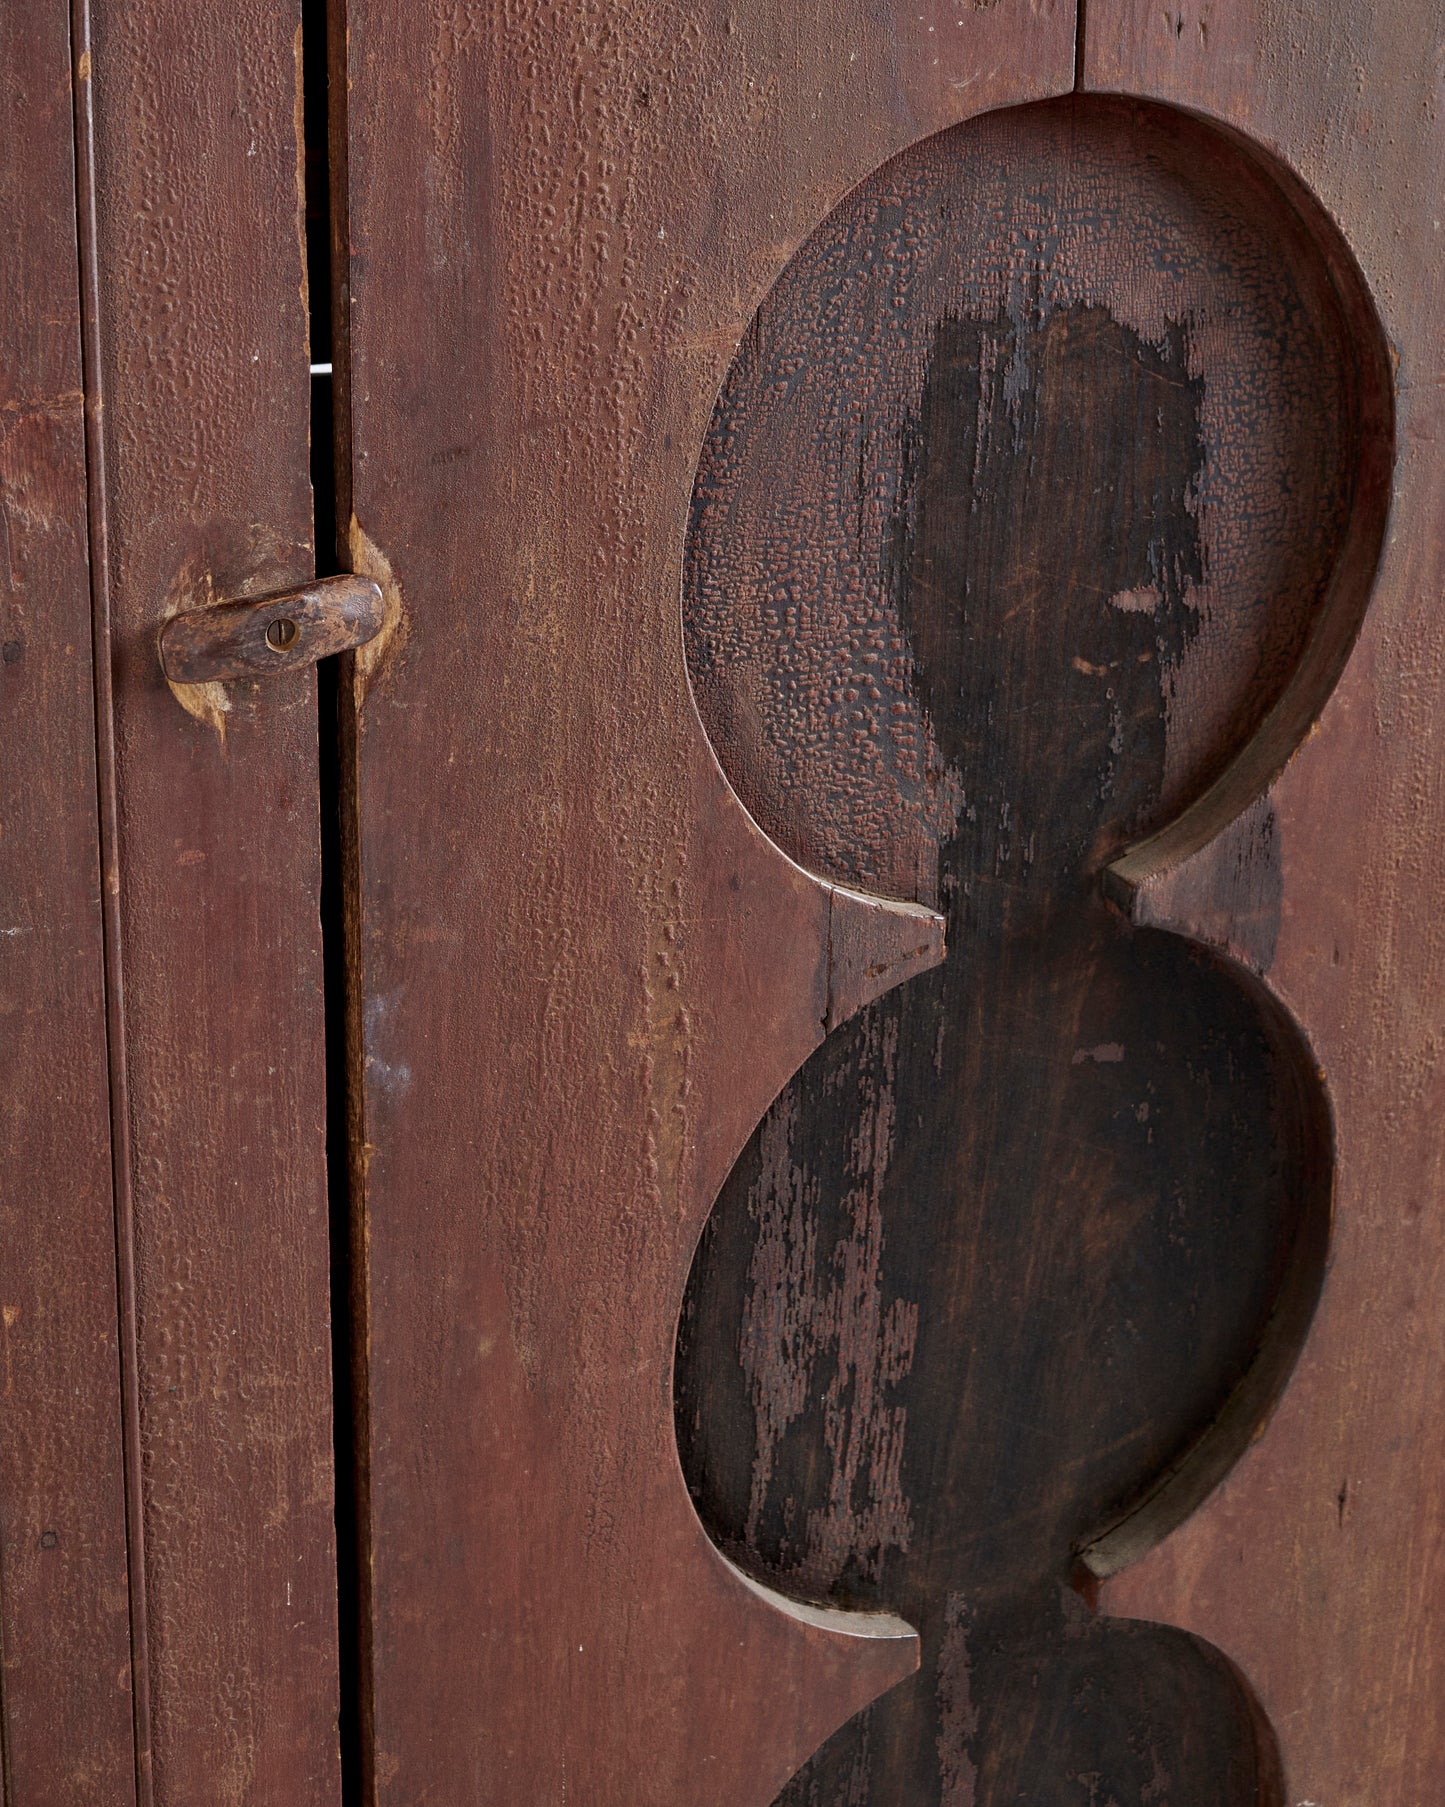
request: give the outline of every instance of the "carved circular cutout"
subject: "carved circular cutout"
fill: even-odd
[[[1260,986],[1172,936],[1129,929],[1099,898],[1099,868],[1225,783],[1226,814],[1256,793],[1323,703],[1361,620],[1383,528],[1392,432],[1387,360],[1363,284],[1319,211],[1255,154],[1195,119],[1122,99],[1076,98],[984,117],[912,148],[858,187],[800,249],[764,303],[725,383],[699,464],[686,556],[683,625],[696,702],[728,776],[765,831],[805,866],[946,911],[949,957],[833,1034],[771,1109],[720,1195],[695,1261],[680,1329],[675,1400],[683,1469],[706,1526],[729,1554],[777,1587],[837,1604],[890,1606],[921,1626],[924,1669],[835,1737],[784,1798],[791,1802],[1074,1801],[1085,1769],[1119,1802],[1152,1799],[1161,1763],[1178,1807],[1254,1807],[1276,1784],[1269,1734],[1227,1662],[1180,1634],[1093,1618],[1067,1590],[1085,1552],[1102,1572],[1162,1533],[1229,1466],[1289,1370],[1322,1274],[1330,1179],[1329,1111],[1302,1040]],[[1246,824],[1258,878],[1258,966],[1268,969],[1280,900],[1275,825],[1263,805]]]
[[[1247,151],[1199,121],[1150,104],[1084,97],[985,116],[916,146],[865,181],[803,245],[766,299],[725,383],[699,463],[687,549],[683,612],[688,665],[701,717],[735,789],[769,835],[808,868],[893,895],[931,897],[938,846],[956,827],[988,740],[962,746],[930,689],[948,638],[987,636],[1002,605],[1046,615],[1073,637],[1058,677],[1057,707],[1066,712],[1117,653],[1149,661],[1147,776],[1108,813],[1112,848],[1178,815],[1249,741],[1284,690],[1314,629],[1347,645],[1363,612],[1386,509],[1391,427],[1388,363],[1364,285],[1329,224]],[[972,597],[944,623],[922,606],[927,581],[936,595]],[[1305,701],[1299,733],[1337,671],[1337,660]]]

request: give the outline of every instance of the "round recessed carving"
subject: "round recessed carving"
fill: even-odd
[[[1146,732],[1163,740],[1151,793],[1108,811],[1115,840],[1142,833],[1179,812],[1251,737],[1286,684],[1325,605],[1356,623],[1364,605],[1368,566],[1344,596],[1330,594],[1348,540],[1378,538],[1384,495],[1356,496],[1358,468],[1390,430],[1386,361],[1359,278],[1323,222],[1307,221],[1258,159],[1197,121],[1155,106],[1092,97],[989,115],[912,148],[858,187],[801,248],[767,297],[725,383],[700,460],[687,545],[683,608],[688,666],[702,719],[735,788],[770,836],[809,868],[898,895],[928,896],[939,842],[953,832],[971,786],[970,753],[938,740],[943,715],[921,690],[919,556],[953,560],[939,581],[964,585],[951,632],[987,636],[1001,593],[1083,636],[1070,656],[1095,666],[1118,625],[1153,663],[1160,706]],[[951,543],[919,551],[919,513]]]
[[[682,1464],[703,1521],[728,1554],[775,1585],[813,1599],[902,1610],[924,1633],[922,1672],[837,1735],[784,1797],[791,1802],[1073,1801],[1086,1770],[1120,1803],[1148,1800],[1165,1773],[1176,1805],[1246,1807],[1273,1787],[1271,1740],[1229,1664],[1181,1634],[1096,1619],[1069,1586],[1089,1550],[1120,1559],[1167,1528],[1229,1464],[1287,1372],[1322,1271],[1330,1178],[1330,1117],[1306,1048],[1262,987],[1178,938],[1133,930],[1103,904],[1100,867],[1256,758],[1255,791],[1322,703],[1362,615],[1384,514],[1391,414],[1386,360],[1358,274],[1316,210],[1253,153],[1192,118],[1123,100],[1077,98],[982,118],[910,149],[852,192],[795,255],[761,308],[722,390],[699,464],[684,569],[684,628],[693,693],[724,769],[763,829],[809,868],[945,910],[949,958],[834,1033],[769,1112],[721,1193],[695,1262],[680,1330],[676,1396]],[[1281,899],[1278,828],[1261,803],[1244,820],[1258,970],[1268,970]]]

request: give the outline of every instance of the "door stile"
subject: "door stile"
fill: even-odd
[[[0,11],[0,209],[8,224],[0,250],[0,310],[6,322],[5,362],[0,371],[0,1095],[0,1742],[5,1800],[30,1806],[119,1807],[137,1801],[116,1259],[108,1066],[102,852],[97,831],[97,696],[105,675],[92,659],[89,565],[97,496],[89,490],[77,199],[76,135],[86,109],[83,50],[64,0]]]
[[[301,9],[103,1],[90,7],[94,142],[94,358],[101,388],[116,820],[114,945],[124,951],[124,991],[113,998],[123,1052],[134,1234],[136,1390],[154,1798],[159,1803],[280,1801],[318,1807],[339,1795],[323,1006],[315,673],[308,668],[202,685],[168,684],[160,666],[159,635],[169,617],[303,584],[314,572],[301,138]]]
[[[90,580],[92,661],[95,704],[96,796],[101,867],[100,904],[103,950],[111,1164],[114,1209],[120,1423],[124,1482],[135,1765],[136,1807],[149,1807],[153,1799],[144,1512],[137,1338],[134,1215],[129,1093],[126,1076],[123,973],[120,922],[119,839],[103,402],[100,348],[100,304],[97,253],[93,89],[89,0],[71,0],[75,153]]]

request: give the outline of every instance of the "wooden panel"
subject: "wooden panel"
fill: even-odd
[[[112,1199],[87,535],[86,461],[68,7],[48,2],[0,10],[0,315],[0,874],[0,1479],[0,1734],[5,1798],[24,1807],[112,1807],[135,1800],[119,1343]]]
[[[1181,926],[1254,962],[1309,1036],[1335,1108],[1337,1167],[1332,1261],[1318,1316],[1294,1378],[1267,1430],[1211,1501],[1157,1552],[1104,1590],[1110,1610],[1165,1620],[1206,1636],[1242,1667],[1279,1731],[1292,1801],[1433,1800],[1445,1747],[1444,1420],[1437,1406],[1445,1380],[1445,1244],[1439,1208],[1445,1177],[1445,1082],[1439,1036],[1445,981],[1438,901],[1445,878],[1445,616],[1445,490],[1441,483],[1445,293],[1439,194],[1445,163],[1445,117],[1439,105],[1445,13],[1401,0],[1309,10],[1274,1],[1160,8],[1090,0],[1086,74],[1090,86],[1149,94],[1217,116],[1279,154],[1337,220],[1370,285],[1392,348],[1398,396],[1398,446],[1389,541],[1361,640],[1315,731],[1271,789],[1281,903],[1279,938],[1260,958],[1229,840],[1196,848],[1241,799],[1226,793],[1170,841],[1130,863],[1139,917]]]
[[[1123,846],[1178,815],[1281,710],[1320,651],[1347,643],[1366,601],[1357,548],[1379,546],[1382,492],[1357,486],[1361,466],[1388,458],[1385,362],[1362,360],[1341,248],[1318,242],[1270,171],[1213,130],[1150,104],[1074,97],[974,121],[914,148],[858,187],[792,261],[760,310],[718,401],[695,488],[683,602],[689,664],[703,717],[744,800],[789,852],[835,877],[936,898],[947,914],[949,957],[832,1036],[771,1111],[721,1194],[693,1273],[680,1341],[677,1426],[685,1471],[707,1526],[757,1576],[822,1603],[894,1608],[922,1629],[922,1671],[840,1732],[785,1795],[790,1804],[1112,1799],[1251,1806],[1275,1784],[1273,1744],[1224,1660],[1179,1634],[1092,1617],[1070,1582],[1130,1558],[1185,1514],[1239,1453],[1291,1362],[1320,1281],[1329,1209],[1329,1122],[1307,1048],[1257,985],[1175,938],[1126,930],[1100,884]],[[1246,823],[1259,947],[1275,935],[1271,820]]]
[[[691,1508],[677,1465],[670,1376],[678,1310],[696,1235],[722,1181],[764,1109],[832,1023],[939,955],[937,920],[917,906],[884,909],[807,876],[760,836],[723,780],[688,699],[679,621],[680,566],[692,473],[718,386],[762,294],[805,235],[853,183],[911,140],[990,106],[1061,92],[1073,79],[1073,8],[1011,0],[987,8],[740,5],[662,13],[646,4],[416,8],[358,0],[348,8],[349,323],[350,542],[354,566],[383,582],[390,627],[354,664],[360,887],[355,918],[356,1170],[369,1440],[369,1696],[377,1799],[762,1807],[830,1730],[916,1662],[915,1643],[897,1619],[840,1616],[771,1600],[716,1554]]]
[[[121,938],[132,1137],[155,1797],[160,1803],[321,1803],[337,1796],[335,1636],[315,689],[314,673],[172,690],[160,673],[157,640],[168,614],[298,584],[311,576],[306,298],[302,235],[299,7],[101,0],[94,8],[97,244],[116,703]]]

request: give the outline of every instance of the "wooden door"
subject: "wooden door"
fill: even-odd
[[[353,1184],[369,1798],[602,1803],[1425,1800],[1442,1745],[1434,1397],[1445,1351],[1429,1281],[1439,1257],[1436,548],[1432,503],[1439,10],[1032,4],[901,8],[395,5],[349,0],[332,83],[342,230],[341,516],[353,564],[385,587],[388,628],[351,672]]]
[[[102,411],[107,656],[114,672],[114,791],[119,824],[115,987],[120,988],[130,1171],[119,1182],[132,1214],[149,1745],[157,1802],[331,1801],[337,1792],[336,1669],[315,673],[174,689],[160,670],[156,639],[168,616],[296,584],[314,572],[301,144],[300,8],[160,4],[93,5],[89,71],[94,117],[96,403]]]
[[[336,1624],[315,674],[172,687],[160,669],[158,638],[169,617],[290,585],[313,575],[306,278],[301,232],[301,8],[37,3],[0,9],[6,121],[3,141],[5,346],[0,572],[5,805],[0,841],[5,1099],[0,1557],[4,1796],[17,1804],[335,1802],[338,1792]]]
[[[373,1786],[378,1799],[766,1802],[830,1732],[917,1664],[915,1633],[888,1611],[848,1615],[782,1600],[718,1556],[678,1471],[671,1378],[678,1311],[696,1236],[728,1170],[764,1110],[831,1025],[940,954],[938,916],[814,879],[772,846],[740,806],[695,716],[683,661],[678,586],[693,475],[716,390],[763,292],[815,221],[885,157],[967,111],[1060,93],[1073,81],[1073,16],[1063,8],[1004,5],[956,27],[944,9],[827,20],[772,8],[661,17],[650,7],[444,9],[424,28],[402,8],[348,10],[344,123],[349,245],[345,508],[354,563],[386,587],[389,629],[357,659],[352,692],[359,882],[352,956],[360,1041],[356,1178],[366,1406],[367,1689]]]

